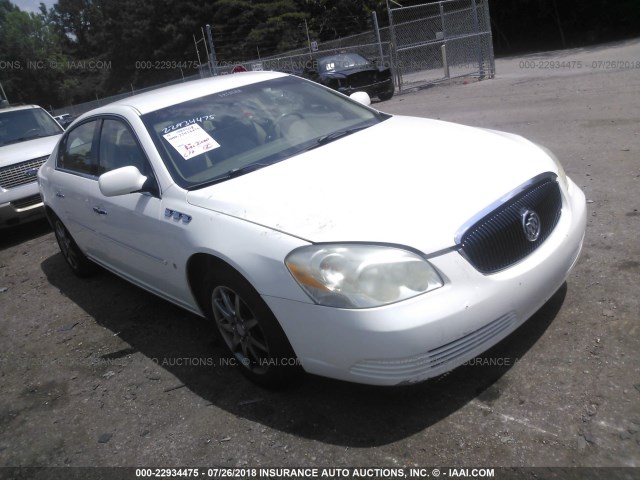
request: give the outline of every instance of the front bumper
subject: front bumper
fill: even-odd
[[[390,78],[382,81],[369,84],[357,87],[346,86],[338,88],[338,91],[348,96],[355,92],[362,91],[366,92],[370,96],[376,96],[380,94],[384,94],[393,91],[395,88]]]
[[[40,195],[37,182],[33,182],[25,185],[8,190],[0,189],[0,229],[10,227],[30,221],[39,219],[45,217],[45,210]]]
[[[581,252],[586,224],[586,204],[584,194],[568,179],[568,189],[563,191],[563,208],[561,218],[554,231],[538,249],[516,265],[493,275],[483,275],[476,270],[456,251],[429,260],[445,277],[445,287],[409,300],[377,308],[359,310],[337,309],[272,297],[263,297],[280,322],[306,372],[354,382],[381,385],[392,385],[417,382],[440,375],[474,358],[510,334],[535,313],[563,284]]]

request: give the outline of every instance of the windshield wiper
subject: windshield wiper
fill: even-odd
[[[273,163],[260,163],[258,162],[241,167],[232,169],[223,174],[213,178],[211,180],[198,184],[190,186],[189,189],[196,189],[216,184],[245,174],[262,168],[270,165]]]
[[[10,140],[9,142],[5,143],[5,145],[22,142],[25,141],[39,138],[43,138],[60,134],[60,131],[55,133],[43,134],[39,134],[29,135]]]
[[[258,162],[256,163],[250,164],[243,167],[235,168],[228,171],[225,177],[230,178],[234,178],[242,175],[262,168],[271,165],[271,163],[262,163]]]
[[[338,139],[349,135],[356,132],[367,128],[372,125],[363,126],[346,129],[333,132],[320,137],[314,142],[307,146],[295,152],[295,154],[303,153],[314,149],[332,142]]]
[[[367,128],[372,125],[367,125],[363,126],[346,129],[333,132],[318,138],[317,141],[317,146],[324,145],[338,139],[356,132]]]
[[[36,135],[21,137],[12,142],[12,143],[16,143],[32,139],[39,138],[40,138],[40,136],[36,134]]]

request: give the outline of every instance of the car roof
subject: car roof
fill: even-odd
[[[0,109],[0,114],[3,113],[11,111],[23,110],[30,109],[43,109],[40,106],[31,104],[31,105],[10,106]]]
[[[119,100],[99,109],[88,113],[104,113],[116,105],[132,107],[138,111],[141,115],[173,105],[204,96],[276,78],[287,77],[285,73],[268,71],[266,72],[244,72],[191,81],[156,89]]]

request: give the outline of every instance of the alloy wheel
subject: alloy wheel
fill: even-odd
[[[265,335],[260,325],[259,320],[240,295],[231,288],[224,286],[218,286],[213,291],[211,298],[214,316],[220,332],[225,342],[235,357],[242,365],[253,373],[258,375],[265,374],[268,369],[270,354]]]

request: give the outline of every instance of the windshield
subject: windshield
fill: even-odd
[[[346,54],[341,54],[319,59],[318,63],[320,68],[320,72],[331,72],[340,71],[355,67],[367,66],[371,63],[359,54],[351,53]]]
[[[47,112],[40,108],[29,108],[9,111],[0,111],[0,146],[30,140],[37,138],[60,134],[64,131],[61,128],[52,118]]]
[[[294,77],[284,77],[249,85],[195,99],[146,114],[142,118],[175,182],[183,188],[191,189],[201,187],[261,168],[324,144],[385,120],[386,116],[314,83]]]

